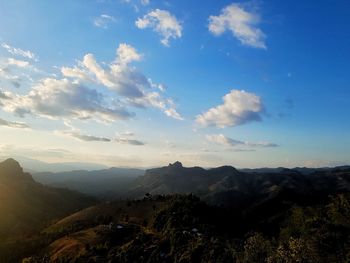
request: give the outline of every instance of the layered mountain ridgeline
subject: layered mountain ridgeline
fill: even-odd
[[[29,173],[25,173],[19,163],[13,159],[8,159],[0,163],[0,257],[0,262],[4,262],[5,254],[11,254],[11,245],[15,239],[19,240],[23,237],[36,233],[42,228],[53,220],[70,214],[83,208],[90,206],[95,203],[95,200],[79,193],[61,189],[44,186],[34,181]]]
[[[294,169],[281,169],[277,172],[265,171],[243,172],[229,166],[207,169],[198,167],[186,168],[179,161],[166,167],[147,170],[143,176],[133,177],[131,185],[123,189],[125,201],[105,202],[75,213],[49,226],[39,233],[18,239],[16,243],[16,254],[13,249],[7,251],[12,255],[2,262],[17,262],[24,257],[28,257],[24,262],[192,262],[344,262],[349,255],[350,245],[350,169],[346,167],[319,170],[303,173]],[[29,175],[22,173],[27,176],[19,181],[47,188],[34,182]],[[4,176],[4,182],[12,182],[11,176]],[[62,174],[67,176],[67,180],[74,176],[73,172]],[[11,172],[14,176],[22,169],[17,167],[17,172]],[[84,177],[87,172],[81,171],[79,176]],[[41,197],[41,202],[46,202],[45,197]]]
[[[164,167],[146,170],[122,168],[114,168],[92,171],[79,170],[75,171],[55,173],[34,173],[33,178],[37,181],[46,185],[65,188],[77,191],[105,200],[129,198],[142,198],[146,193],[157,194],[184,194],[193,193],[213,204],[232,205],[231,198],[240,199],[262,198],[266,195],[280,193],[286,191],[299,193],[324,194],[340,191],[347,191],[349,187],[347,180],[350,168],[346,166],[342,167],[314,169],[308,168],[296,168],[292,169],[280,168],[246,169],[238,170],[230,166],[226,166],[209,169],[198,167],[184,168],[179,161]]]
[[[102,199],[114,199],[119,198],[125,194],[136,178],[143,175],[144,171],[139,169],[121,168],[113,168],[115,167],[107,169],[90,171],[82,170],[54,173],[46,172],[33,174],[33,178],[39,182],[51,186],[65,188],[77,191]]]
[[[276,222],[273,217],[282,217],[277,211],[269,217],[257,218],[251,215],[246,215],[241,211],[228,210],[221,207],[210,206],[193,195],[154,196],[148,195],[144,199],[135,201],[121,201],[99,205],[74,214],[49,227],[36,239],[41,242],[42,247],[33,252],[32,256],[22,261],[27,263],[68,262],[84,263],[89,262],[137,262],[164,263],[179,262],[183,263],[196,262],[246,262],[269,262],[273,263],[312,262],[346,262],[350,255],[350,195],[341,193],[312,206],[301,206],[291,205],[280,220]],[[268,227],[260,221],[269,222]],[[259,209],[259,205],[250,209]]]
[[[350,191],[350,167],[345,167],[316,170],[311,173],[302,173],[295,169],[278,169],[278,172],[256,172],[250,173],[239,171],[230,166],[226,166],[210,169],[205,169],[198,167],[187,168],[182,166],[180,161],[165,167],[147,170],[144,176],[137,179],[128,194],[132,197],[142,197],[145,193],[156,194],[187,194],[192,193],[199,196],[204,200],[211,204],[220,205],[227,207],[246,206],[248,202],[262,201],[268,198],[278,195],[284,196],[290,198],[292,202],[297,199],[312,201],[316,201],[320,198],[326,198],[330,194],[345,192]]]
[[[79,170],[98,170],[107,169],[108,166],[100,164],[88,162],[67,162],[53,163],[49,163],[30,158],[18,155],[6,156],[0,156],[0,162],[7,159],[12,158],[19,162],[25,171],[32,173],[30,174],[45,172],[51,172],[56,173],[68,171]]]

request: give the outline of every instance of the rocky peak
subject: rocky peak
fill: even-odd
[[[30,175],[23,172],[23,169],[17,161],[11,158],[10,158],[0,163],[0,179],[5,179],[6,181],[11,178],[16,178],[16,180],[21,178],[26,179],[31,179],[31,176]]]
[[[177,161],[172,164],[169,164],[169,167],[176,168],[183,168],[183,166],[181,162]]]
[[[18,172],[22,173],[23,171],[22,167],[20,165],[17,161],[12,158],[10,158],[0,163],[0,168],[1,172],[9,172],[18,173]]]

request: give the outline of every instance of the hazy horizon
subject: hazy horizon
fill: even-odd
[[[13,159],[17,161],[22,166],[24,170],[30,173],[34,173],[51,172],[53,173],[70,172],[81,170],[82,171],[97,171],[104,170],[112,168],[131,169],[136,169],[145,170],[168,166],[173,164],[176,162],[180,162],[183,166],[187,168],[196,167],[202,167],[198,165],[188,165],[180,160],[174,160],[168,163],[159,163],[158,165],[150,166],[110,166],[99,163],[83,162],[47,162],[22,156],[15,155],[13,156],[0,156],[0,163],[8,159]],[[331,166],[271,166],[243,167],[237,166],[228,163],[216,166],[201,166],[205,169],[209,169],[216,168],[222,166],[231,166],[235,168],[240,170],[251,169],[272,169],[285,168],[289,169],[302,168],[316,169],[327,168],[345,167],[350,166],[349,164],[335,164]]]

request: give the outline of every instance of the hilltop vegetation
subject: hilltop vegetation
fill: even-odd
[[[129,201],[106,204],[82,211],[57,223],[46,230],[45,236],[56,236],[55,240],[45,246],[33,256],[24,262],[204,262],[340,262],[346,262],[350,254],[350,196],[346,194],[341,194],[330,198],[326,202],[309,206],[297,206],[293,205],[282,215],[278,216],[279,220],[274,220],[274,215],[259,219],[222,208],[208,205],[192,195],[157,196],[153,197],[149,196],[139,201]],[[268,227],[260,221],[270,221]]]

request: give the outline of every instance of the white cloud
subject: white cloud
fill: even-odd
[[[92,82],[93,81],[92,77],[90,77],[88,72],[84,69],[79,68],[75,66],[75,67],[72,68],[68,67],[62,67],[61,70],[62,75],[69,78],[73,78],[83,80],[88,82]]]
[[[0,118],[0,126],[3,126],[13,128],[21,128],[21,129],[25,128],[29,128],[30,127],[26,124],[22,122],[14,122],[5,120]]]
[[[207,135],[206,138],[208,141],[212,142],[229,147],[242,146],[253,147],[251,148],[260,147],[277,147],[278,145],[273,143],[267,142],[256,142],[258,143],[252,142],[248,142],[237,140],[227,137],[222,134],[216,134],[214,135]]]
[[[128,44],[123,43],[121,44],[120,44],[117,50],[117,62],[126,65],[134,61],[139,61],[141,60],[143,55],[138,53],[136,49]]]
[[[8,58],[8,62],[7,60],[8,65],[13,65],[21,68],[25,68],[31,65],[29,63],[28,61],[19,60],[12,58]]]
[[[169,46],[169,41],[172,37],[174,39],[181,38],[182,34],[182,26],[176,17],[169,12],[165,10],[155,9],[147,14],[142,18],[138,18],[135,24],[139,29],[151,28],[162,37],[161,42],[164,46]]]
[[[231,31],[234,37],[236,38],[244,45],[256,48],[266,49],[265,39],[266,37],[264,33],[260,29],[255,26],[259,24],[259,16],[256,14],[247,10],[240,4],[234,3],[224,8],[218,16],[209,16],[209,31],[213,34],[217,36],[222,35],[226,30]]]
[[[174,108],[171,108],[164,110],[164,113],[168,116],[178,120],[184,120],[184,119]]]
[[[23,84],[27,86],[33,82],[33,76],[39,76],[43,74],[43,72],[39,70],[32,64],[28,61],[22,59],[18,59],[11,57],[6,58],[0,58],[0,79],[5,86],[12,85],[17,88],[20,88]]]
[[[171,117],[178,120],[183,120],[184,118],[178,113],[174,107],[174,104],[171,99],[167,99],[162,97],[158,92],[149,92],[142,97],[131,99],[129,102],[134,105],[138,107],[141,107],[146,108],[151,106],[152,107],[157,108],[161,110],[169,117]]]
[[[144,108],[151,107],[159,109],[165,113],[168,116],[179,120],[182,119],[181,115],[176,111],[174,103],[169,99],[163,97],[157,90],[164,90],[164,85],[154,83],[142,73],[137,70],[134,66],[130,65],[133,62],[140,61],[143,56],[137,52],[135,48],[126,44],[120,44],[117,50],[115,61],[111,63],[107,69],[103,68],[96,60],[93,54],[89,54],[85,55],[83,60],[79,65],[72,68],[63,67],[61,70],[63,75],[67,77],[87,82],[94,82],[104,86],[116,93],[130,105]]]
[[[229,126],[235,126],[244,124],[253,121],[261,121],[261,113],[263,112],[264,108],[260,97],[252,93],[244,91],[237,90],[233,90],[229,93],[223,97],[223,104],[216,107],[210,109],[206,112],[201,114],[196,117],[196,122],[203,126],[214,126],[222,128]]]
[[[18,95],[7,93],[6,95],[12,99],[6,99],[6,104],[3,105],[3,109],[7,111],[12,112],[20,116],[24,116],[26,114],[33,114],[54,119],[62,118],[93,119],[110,122],[116,120],[131,118],[133,115],[126,110],[121,106],[111,105],[102,94],[95,90],[84,86],[78,83],[74,83],[66,79],[59,80],[51,78],[41,80],[36,86],[35,85],[27,95]]]
[[[16,48],[11,46],[6,43],[2,43],[1,46],[9,52],[10,54],[23,57],[36,61],[38,60],[37,56],[32,52],[27,50],[23,50],[19,48]]]
[[[41,79],[37,79],[26,94],[18,94],[10,92],[0,92],[0,107],[7,112],[11,112],[18,116],[23,117],[28,114],[53,119],[59,119],[65,121],[71,119],[77,119],[84,120],[91,119],[102,122],[111,122],[119,120],[126,120],[134,117],[134,113],[129,111],[129,107],[148,108],[158,109],[168,116],[180,120],[182,116],[176,111],[176,107],[171,99],[164,97],[160,90],[161,84],[154,83],[141,72],[140,72],[130,63],[142,60],[142,54],[139,54],[135,48],[126,44],[120,44],[116,51],[116,58],[109,64],[98,63],[93,54],[88,54],[73,67],[61,67],[62,78],[56,76]],[[10,74],[13,69],[8,66],[8,62],[18,65],[23,66],[19,60],[14,59],[6,62],[6,67],[0,69],[0,75],[19,87],[20,78]]]
[[[98,27],[102,28],[107,29],[109,24],[115,22],[116,22],[116,18],[112,16],[105,14],[100,15],[100,16],[95,18],[93,23],[94,23],[95,26]]]

